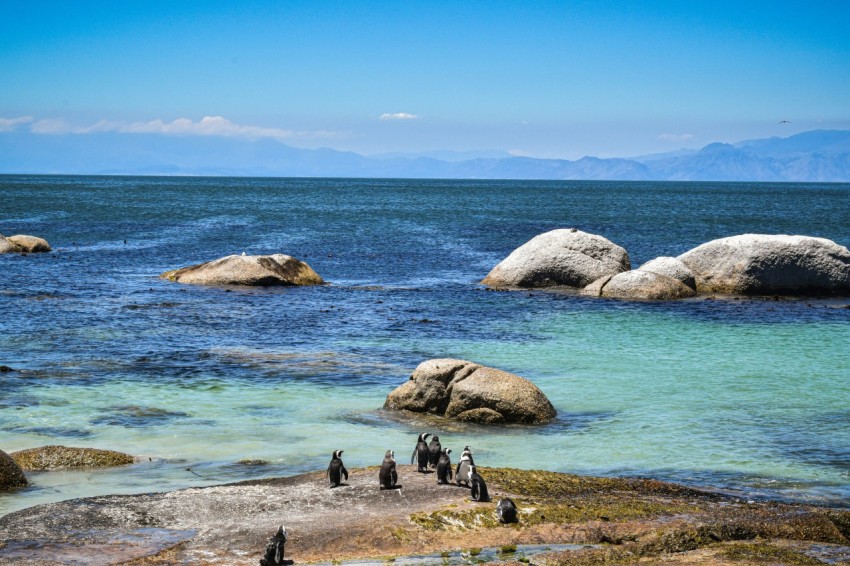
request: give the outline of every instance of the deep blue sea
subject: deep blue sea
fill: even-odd
[[[404,462],[422,430],[439,433],[445,447],[473,446],[478,464],[608,475],[638,475],[727,490],[747,496],[841,503],[850,498],[850,300],[694,300],[658,303],[613,301],[553,292],[491,292],[477,284],[494,265],[535,234],[568,226],[605,236],[628,250],[633,267],[660,255],[676,255],[711,239],[745,233],[777,233],[822,236],[850,246],[850,184],[449,181],[402,180],[0,176],[0,234],[34,234],[50,241],[52,254],[0,255],[0,363],[20,371],[0,373],[0,449],[8,451],[50,444],[116,449],[146,458],[128,469],[31,474],[32,487],[0,497],[0,514],[39,503],[95,494],[156,491],[324,469],[333,450],[344,449],[348,467],[378,464],[389,448]],[[531,379],[548,395],[560,414],[554,423],[540,427],[466,427],[403,420],[380,410],[387,393],[407,379],[421,360],[453,356],[504,369]],[[205,288],[160,280],[163,271],[243,252],[250,254],[286,253],[308,262],[330,285],[305,288]]]

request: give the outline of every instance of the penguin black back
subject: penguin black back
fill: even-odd
[[[348,480],[348,473],[341,459],[342,450],[338,450],[333,453],[327,472],[327,474],[331,488],[338,487],[342,482],[343,476],[346,481]]]
[[[509,498],[504,498],[499,500],[496,508],[498,519],[501,523],[513,523],[517,522],[518,511],[514,502]]]
[[[488,502],[490,499],[486,484],[482,476],[477,471],[475,466],[473,464],[470,468],[471,500],[479,502]]]
[[[417,471],[422,472],[427,471],[427,468],[429,460],[429,448],[426,441],[430,433],[423,433],[419,435],[416,447],[413,452],[411,459],[411,464],[416,462],[418,467]]]
[[[428,464],[432,467],[436,467],[441,456],[442,450],[441,444],[439,440],[439,436],[435,435],[434,434],[428,446]]]
[[[386,452],[379,473],[380,490],[394,489],[397,483],[397,476],[396,463],[394,457],[394,453],[391,449]]]
[[[449,454],[452,452],[451,449],[445,449],[441,451],[436,467],[437,467],[437,484],[447,484],[452,478],[452,468]]]
[[[263,557],[260,561],[260,566],[280,566],[286,563],[284,559],[284,545],[288,538],[285,527],[282,524],[275,535],[270,539]]]

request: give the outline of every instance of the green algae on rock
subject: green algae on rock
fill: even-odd
[[[59,445],[51,445],[42,447],[28,449],[10,453],[11,458],[23,469],[29,471],[41,471],[70,468],[91,467],[112,467],[130,464],[135,462],[135,458],[130,455],[116,451],[91,448],[68,447]]]

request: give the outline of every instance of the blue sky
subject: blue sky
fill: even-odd
[[[363,153],[495,149],[542,157],[629,156],[759,137],[784,136],[811,129],[850,129],[850,2],[696,2],[384,2],[39,2],[0,3],[0,131],[31,131],[35,135],[88,135],[103,132],[271,137],[297,147],[330,147]]]

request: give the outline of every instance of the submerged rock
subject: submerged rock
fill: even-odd
[[[828,239],[795,235],[744,234],[710,241],[677,257],[695,274],[697,292],[704,293],[740,294],[747,295],[772,294],[804,295],[833,294],[850,294],[850,250]]]
[[[515,250],[494,268],[480,283],[496,287],[545,287],[564,286],[582,288],[606,275],[613,275],[630,269],[630,261],[626,250],[603,237],[573,229],[558,229],[536,236]]]
[[[603,278],[584,289],[585,293],[603,297],[631,300],[675,300],[696,296],[695,291],[680,281],[664,275],[647,271],[634,270]]]
[[[522,377],[500,370],[457,359],[432,359],[421,363],[408,380],[388,395],[384,408],[434,414],[467,422],[492,423],[543,423],[549,421],[557,415],[550,401],[533,383]]]
[[[59,445],[46,446],[18,451],[10,454],[20,468],[29,471],[40,471],[69,468],[86,467],[110,467],[126,465],[135,462],[135,457],[117,451],[89,448],[68,447]]]
[[[641,271],[657,273],[678,280],[692,289],[696,291],[696,281],[693,272],[679,258],[667,256],[662,256],[649,261],[637,268]]]
[[[28,482],[21,468],[10,455],[0,449],[0,492],[10,491],[16,489],[26,486]]]
[[[295,285],[321,285],[325,282],[309,265],[283,253],[265,256],[230,255],[213,261],[162,273],[161,278],[183,283],[206,285],[237,285],[256,286]]]
[[[19,248],[19,251],[27,253],[44,253],[52,251],[51,247],[45,239],[33,236],[25,235],[15,235],[7,238],[7,240],[11,242]]]

